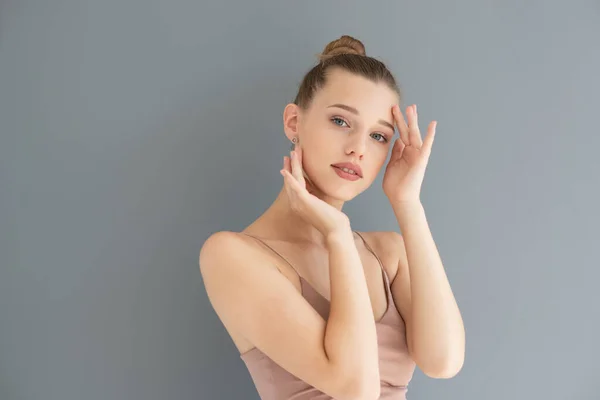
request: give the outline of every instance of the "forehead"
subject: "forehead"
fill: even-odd
[[[325,86],[318,90],[313,100],[313,106],[323,108],[336,103],[343,103],[357,108],[361,114],[366,113],[375,113],[380,117],[384,114],[389,112],[391,115],[391,107],[399,102],[398,94],[383,82],[374,82],[368,79],[341,69],[331,69],[328,74]]]

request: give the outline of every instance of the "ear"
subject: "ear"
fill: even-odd
[[[283,114],[283,121],[284,131],[287,138],[291,141],[294,137],[298,137],[299,131],[299,126],[301,115],[301,111],[299,106],[293,103],[291,103],[286,105]]]

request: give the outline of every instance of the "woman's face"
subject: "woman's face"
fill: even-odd
[[[309,108],[303,111],[293,104],[287,106],[284,116],[286,134],[290,139],[295,136],[299,137],[303,155],[303,168],[313,184],[326,196],[343,201],[348,201],[368,188],[374,180],[386,161],[389,150],[393,144],[395,127],[391,108],[399,102],[398,95],[385,84],[372,82],[367,79],[340,69],[332,69],[328,77],[326,85],[317,92]],[[361,171],[359,179],[345,179],[333,165],[346,162],[358,165]]]

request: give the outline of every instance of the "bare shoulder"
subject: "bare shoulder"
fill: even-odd
[[[199,258],[201,271],[206,267],[213,265],[212,260],[222,255],[224,251],[237,253],[238,251],[248,252],[255,248],[250,245],[249,241],[240,233],[228,231],[219,231],[210,235],[203,244],[200,250]]]
[[[258,248],[248,237],[238,232],[226,231],[219,231],[210,235],[202,245],[199,256],[199,267],[210,301],[218,301],[217,297],[228,295],[227,290],[232,288],[228,282],[235,282],[243,276],[249,277],[264,270],[278,271],[274,264],[269,262],[263,250]],[[218,315],[222,310],[216,309]]]
[[[405,250],[403,237],[400,233],[393,231],[372,231],[368,232],[360,232],[365,238],[374,251],[381,260],[391,281],[393,281],[398,271],[399,261],[405,257]]]
[[[349,382],[356,382],[356,376],[344,376],[342,368],[329,360],[323,345],[326,326],[326,321],[301,295],[287,277],[279,271],[263,250],[249,242],[243,234],[223,231],[211,235],[205,242],[200,251],[199,263],[208,297],[214,309],[229,333],[248,350],[255,347],[284,369],[309,384],[335,398],[348,398],[348,390],[353,390]]]
[[[206,239],[201,248],[201,253],[207,251],[225,248],[232,245],[237,247],[242,246],[242,247],[247,246],[249,242],[246,238],[246,236],[238,232],[228,231],[219,231],[214,233],[213,233]],[[248,246],[248,250],[249,248],[252,246]]]

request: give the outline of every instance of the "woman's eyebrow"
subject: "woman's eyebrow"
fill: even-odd
[[[337,103],[327,107],[327,108],[336,107],[344,109],[356,115],[360,115],[357,109],[353,107],[343,104]],[[381,119],[377,121],[383,125],[388,127],[394,131],[395,129],[393,125],[386,121]]]

